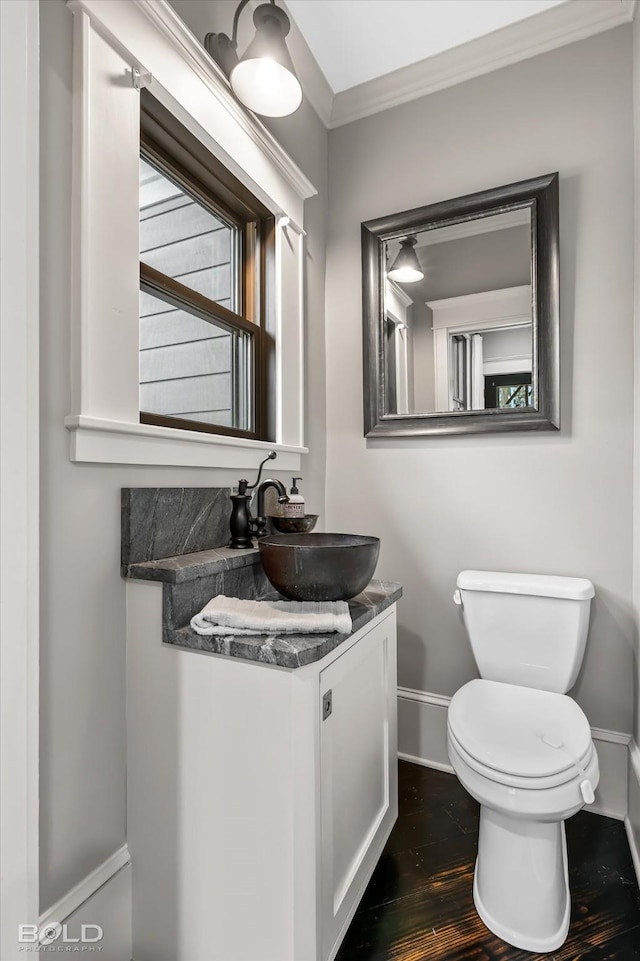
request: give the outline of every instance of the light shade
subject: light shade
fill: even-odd
[[[287,116],[295,111],[302,103],[302,89],[297,77],[285,40],[290,28],[289,20],[285,12],[273,4],[265,3],[256,8],[253,17],[256,28],[256,35],[242,58],[231,71],[230,80],[234,92],[245,105],[258,114],[273,117]]]
[[[424,273],[421,268],[416,252],[414,248],[418,241],[414,235],[403,239],[401,242],[401,248],[390,269],[387,275],[390,280],[402,283],[412,283],[420,281],[424,278]]]

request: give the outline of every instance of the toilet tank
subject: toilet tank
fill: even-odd
[[[574,686],[583,658],[588,631],[590,604],[595,591],[593,585],[588,579],[572,577],[478,571],[468,570],[458,575],[456,600],[462,604],[463,616],[479,672],[482,678],[565,694]]]

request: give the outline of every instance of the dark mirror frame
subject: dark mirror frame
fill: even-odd
[[[560,429],[559,312],[559,236],[558,173],[543,176],[367,221],[362,224],[364,394],[364,432],[366,437],[400,437],[428,435]],[[535,406],[521,409],[392,414],[386,412],[384,340],[384,263],[386,242],[417,232],[496,215],[524,207],[531,208],[532,256],[533,393]]]

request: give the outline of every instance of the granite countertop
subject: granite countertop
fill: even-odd
[[[257,546],[242,551],[225,547],[218,547],[185,554],[122,565],[122,575],[127,578],[158,581],[175,585],[199,578],[222,574],[228,571],[260,564],[260,555]]]
[[[352,630],[350,634],[302,634],[243,636],[198,635],[189,625],[178,629],[164,628],[163,640],[167,644],[198,651],[219,654],[294,669],[299,668],[322,659],[401,597],[402,589],[399,584],[373,579],[363,592],[348,602],[352,620]],[[261,599],[285,600],[274,591],[272,596]]]
[[[224,594],[260,600],[284,600],[269,584],[263,571],[258,547],[240,551],[219,547],[187,554],[123,565],[122,573],[126,578],[148,580],[162,583],[164,592],[163,617],[163,643],[181,648],[244,659],[291,669],[295,669],[322,659],[380,613],[397,601],[402,595],[401,585],[374,579],[361,594],[348,602],[353,624],[351,634],[321,634],[236,636],[199,635],[190,628],[190,619],[213,595]]]

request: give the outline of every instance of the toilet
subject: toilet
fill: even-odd
[[[480,825],[473,894],[478,915],[494,934],[517,948],[539,953],[555,951],[565,940],[569,929],[570,901],[564,821],[592,801],[599,779],[598,760],[587,719],[576,702],[566,695],[576,681],[585,650],[593,585],[584,578],[467,570],[459,574],[454,600],[460,605],[480,676],[457,690],[448,710],[447,745],[451,764],[462,785],[480,804]]]

